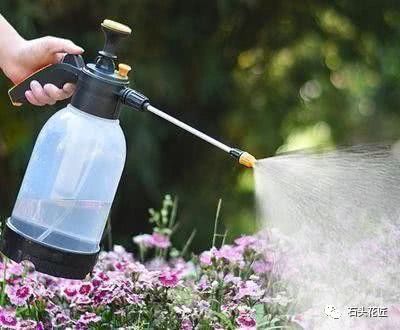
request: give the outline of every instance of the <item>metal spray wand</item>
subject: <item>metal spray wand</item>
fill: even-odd
[[[151,105],[147,97],[130,88],[125,88],[121,93],[121,98],[123,103],[134,108],[135,110],[144,111],[148,111],[187,131],[196,136],[211,144],[228,153],[233,157],[238,160],[239,163],[249,168],[253,168],[256,162],[256,158],[247,152],[241,150],[236,148],[233,148],[209,136],[187,124],[186,124]]]

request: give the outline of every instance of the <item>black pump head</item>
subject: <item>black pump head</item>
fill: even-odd
[[[120,95],[121,91],[129,86],[128,74],[131,69],[129,65],[121,63],[117,64],[118,59],[117,52],[120,41],[131,34],[131,29],[126,25],[106,19],[101,24],[105,39],[104,48],[98,52],[99,56],[95,59],[95,63],[89,63],[83,67],[77,83],[76,91],[71,100],[72,105],[82,111],[101,117],[109,119],[115,119],[119,117],[121,100]]]
[[[122,63],[118,63],[117,51],[122,39],[128,37],[131,33],[131,29],[126,25],[106,19],[101,24],[105,39],[104,48],[98,52],[99,56],[96,58],[94,63],[89,63],[83,67],[77,83],[76,92],[71,100],[71,104],[82,111],[101,117],[109,119],[115,119],[119,117],[121,98],[121,92],[129,86],[128,74],[131,69],[129,65]]]
[[[105,42],[103,50],[99,51],[99,56],[96,60],[96,68],[100,69],[108,73],[113,73],[116,67],[115,62],[118,59],[116,54],[121,40],[131,34],[131,29],[127,26],[123,24],[113,21],[106,19],[101,23],[101,26],[105,36]]]

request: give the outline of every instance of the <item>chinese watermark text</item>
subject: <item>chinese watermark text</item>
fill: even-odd
[[[368,318],[379,318],[388,317],[388,308],[386,307],[381,307],[371,306],[367,307],[363,306],[364,307],[349,307],[348,310],[348,316],[350,317],[359,318],[363,317]]]

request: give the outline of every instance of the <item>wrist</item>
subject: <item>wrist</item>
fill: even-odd
[[[18,59],[24,44],[26,40],[20,36],[17,32],[16,32],[0,38],[0,67],[3,71],[8,66],[13,65]]]

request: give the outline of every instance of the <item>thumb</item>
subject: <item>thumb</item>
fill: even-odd
[[[56,53],[80,54],[84,52],[84,49],[76,45],[70,40],[61,38],[52,37],[48,36],[50,37],[45,37],[41,38],[41,42],[43,47],[47,52],[55,54]]]

